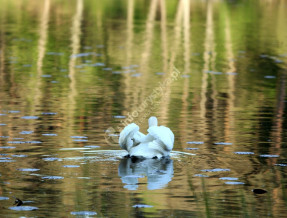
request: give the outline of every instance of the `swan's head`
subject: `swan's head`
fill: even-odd
[[[158,125],[158,122],[156,117],[152,116],[153,117],[150,117],[148,121],[149,125],[149,127],[156,126]]]

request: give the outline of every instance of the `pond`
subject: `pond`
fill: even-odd
[[[284,217],[287,212],[286,172],[287,168],[286,64],[287,60],[287,2],[283,0],[249,0],[212,1],[190,0],[73,0],[69,1],[47,0],[40,1],[18,0],[1,0],[0,17],[0,217],[176,217]],[[135,161],[123,157],[127,154],[118,144],[119,133],[127,124],[135,122],[145,134],[150,116],[157,116],[160,125],[168,126],[175,135],[174,147],[169,159],[150,159]]]

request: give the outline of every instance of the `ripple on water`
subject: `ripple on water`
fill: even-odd
[[[47,134],[41,134],[44,136],[59,136],[57,134],[49,133],[51,134],[45,133]]]
[[[232,143],[224,142],[215,142],[214,145],[232,145]]]
[[[275,79],[276,77],[271,75],[267,75],[265,76],[264,77],[264,78],[269,79]]]
[[[28,157],[28,155],[19,154],[15,154],[10,156],[15,157],[21,158],[24,157]]]
[[[279,155],[266,154],[262,154],[261,156],[260,154],[260,157],[273,158],[279,157]]]
[[[187,142],[187,144],[204,144],[204,142],[200,141],[191,141]]]
[[[81,166],[77,165],[65,165],[62,167],[69,168],[77,168]]]
[[[193,175],[196,177],[210,177],[208,175],[198,174]]]
[[[89,137],[85,136],[70,136],[71,138],[76,139],[85,139]]]
[[[275,166],[287,167],[287,164],[275,164]]]
[[[238,151],[240,152],[234,152],[235,154],[244,155],[252,155],[255,153],[253,152],[244,152]]]
[[[228,181],[229,182],[225,182],[225,184],[230,185],[241,185],[246,184],[244,182],[240,182]]]
[[[9,141],[6,143],[13,144],[39,144],[43,142],[39,141]]]
[[[60,176],[45,176],[40,178],[44,179],[57,180],[64,179],[64,177]]]
[[[15,149],[17,147],[9,146],[1,146],[0,149]]]
[[[0,162],[16,162],[13,160],[11,159],[13,158],[7,157],[0,157]]]
[[[0,159],[11,159],[13,158],[7,157],[0,157]],[[8,156],[6,155],[5,155],[3,156]]]
[[[234,177],[222,177],[218,179],[222,180],[238,180],[238,178]]]
[[[15,160],[4,159],[0,159],[0,162],[5,163],[6,162],[7,163],[11,162],[15,162]]]
[[[77,150],[88,150],[91,148],[85,147],[76,147],[72,148],[64,148],[58,149],[64,151]]]
[[[230,169],[214,168],[216,169],[206,169],[200,170],[203,172],[223,172],[230,171]]]
[[[99,63],[90,64],[89,66],[93,67],[104,66],[106,65],[103,63],[97,62]]]
[[[38,171],[41,169],[33,168],[21,168],[17,169],[17,170],[25,172],[33,172]]]
[[[137,205],[133,205],[132,207],[137,208],[151,208],[154,206],[150,205],[140,204],[135,204]]]
[[[112,117],[119,119],[123,119],[127,117],[126,116],[120,115],[116,115]]]
[[[100,146],[96,145],[87,145],[83,147],[90,148],[100,148]]]
[[[121,135],[117,134],[108,134],[108,136],[115,137],[119,137]]]
[[[42,112],[42,115],[56,115],[58,113],[52,112]]]
[[[37,116],[24,116],[20,118],[25,119],[27,119],[32,120],[40,118]]]
[[[238,75],[238,73],[234,72],[226,72],[226,75]]]
[[[76,177],[79,179],[92,179],[89,177]]]
[[[105,71],[109,71],[114,70],[110,67],[105,67],[107,68],[103,68],[101,69]]]
[[[21,131],[20,134],[31,134],[35,131]]]
[[[52,76],[53,75],[46,74],[44,75],[43,75],[40,77],[47,78],[51,78]]]
[[[15,110],[12,110],[8,111],[8,113],[20,113],[20,111]]]
[[[38,207],[28,206],[12,206],[14,207],[9,207],[10,210],[21,211],[32,211],[40,209]]]
[[[60,158],[52,157],[46,157],[48,158],[43,158],[44,161],[61,161],[61,159]]]
[[[72,141],[77,142],[87,142],[89,140],[85,139],[75,139]]]
[[[93,211],[74,211],[76,212],[71,212],[71,215],[76,215],[79,216],[77,215],[82,216],[90,216],[97,215],[97,213]]]

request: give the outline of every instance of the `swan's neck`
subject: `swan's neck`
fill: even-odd
[[[156,117],[150,117],[148,121],[149,125],[149,127],[156,126],[158,125],[158,122]]]

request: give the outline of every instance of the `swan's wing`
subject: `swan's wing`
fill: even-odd
[[[172,150],[174,142],[174,135],[172,131],[167,127],[165,127],[169,130],[167,132],[169,133],[171,141],[172,141],[172,145],[171,150]]]
[[[158,144],[163,147],[163,149],[167,151],[171,151],[173,147],[174,141],[174,135],[171,130],[167,127],[163,126],[153,126],[148,129],[149,135],[150,135],[156,140]]]
[[[121,131],[119,139],[119,143],[122,148],[126,150],[133,144],[132,139],[134,134],[139,131],[139,126],[138,126],[134,123],[132,123],[128,125]]]
[[[146,135],[142,133],[139,131],[135,133],[133,139],[134,137],[134,142],[136,145],[142,142],[142,140]]]
[[[119,143],[121,147],[122,148],[128,151],[129,151],[131,147],[138,145],[141,141],[141,138],[145,136],[143,133],[139,132],[139,126],[134,123],[132,123],[128,125],[121,131],[119,139]]]

